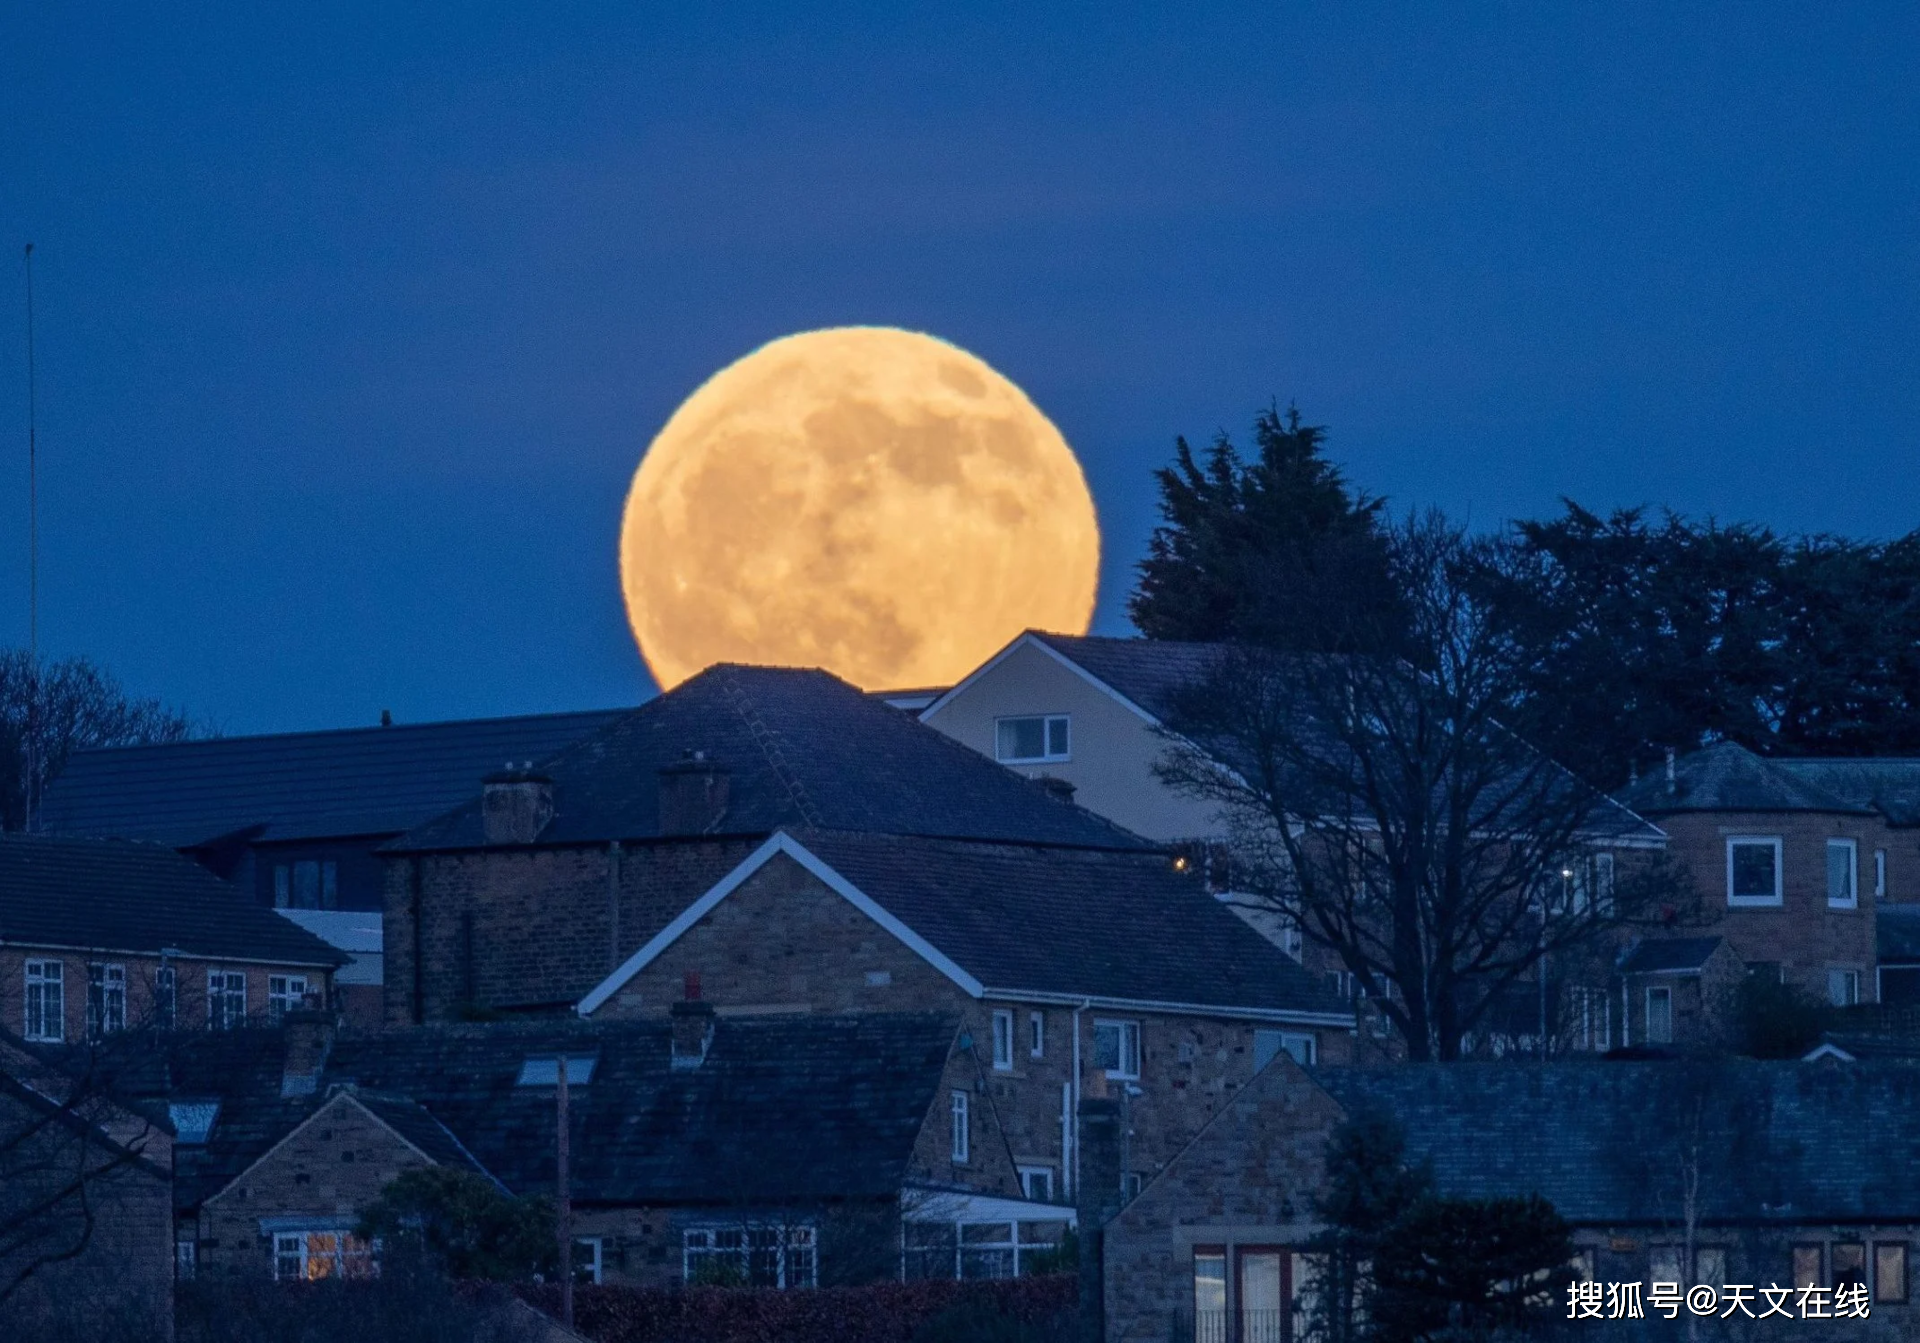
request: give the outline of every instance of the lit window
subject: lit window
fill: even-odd
[[[1836,1007],[1850,1007],[1859,1004],[1859,971],[1850,969],[1829,969],[1828,974],[1828,990],[1830,1002]]]
[[[1731,837],[1727,842],[1728,904],[1733,905],[1778,905],[1782,903],[1781,874],[1781,840],[1777,837]]]
[[[1646,1017],[1647,1039],[1650,1044],[1671,1044],[1673,1039],[1672,1000],[1671,989],[1667,987],[1649,987],[1646,991]]]
[[[1130,1021],[1109,1021],[1095,1020],[1093,1039],[1094,1066],[1104,1070],[1109,1078],[1130,1079],[1139,1078],[1141,1060],[1139,1023]]]
[[[287,1011],[303,1007],[307,990],[307,982],[304,976],[271,975],[268,979],[268,1002],[269,1020],[271,1024],[279,1024]]]
[[[951,1094],[951,1160],[958,1165],[968,1162],[970,1155],[970,1125],[969,1121],[970,1097],[965,1091],[956,1091]]]
[[[274,1278],[281,1281],[310,1281],[331,1278],[368,1278],[377,1274],[373,1245],[344,1231],[337,1230],[311,1231],[276,1232],[274,1236]]]
[[[210,1030],[236,1029],[245,1025],[247,1013],[246,978],[244,972],[222,971],[210,971],[208,975],[208,1023]]]
[[[1045,1018],[1044,1013],[1036,1011],[1029,1014],[1029,1047],[1030,1057],[1037,1059],[1044,1057],[1045,1041]]]
[[[559,1058],[553,1055],[525,1057],[516,1082],[517,1086],[557,1087],[559,1082]],[[566,1075],[569,1088],[589,1084],[597,1061],[597,1055],[574,1055],[566,1057]]]
[[[1908,1275],[1908,1245],[1904,1243],[1880,1243],[1875,1245],[1874,1290],[1875,1300],[1890,1303],[1905,1303],[1909,1298]]]
[[[1003,763],[1059,762],[1069,760],[1069,718],[1066,714],[1007,718],[996,720],[996,757]]]
[[[24,967],[25,1006],[24,1033],[26,1039],[40,1041],[60,1041],[64,1039],[64,998],[63,963],[56,960],[27,960]]]
[[[87,1027],[90,1039],[126,1029],[126,974],[124,964],[89,964],[88,969]]]
[[[1826,846],[1827,868],[1827,896],[1829,908],[1857,908],[1857,845],[1853,839],[1829,839]]]
[[[992,1018],[992,1065],[997,1070],[1011,1070],[1013,1066],[1013,1053],[1014,1019],[1011,1010],[994,1010]]]
[[[683,1276],[687,1285],[752,1286],[790,1289],[817,1285],[817,1236],[812,1224],[795,1225],[745,1225],[687,1228],[683,1241]]]

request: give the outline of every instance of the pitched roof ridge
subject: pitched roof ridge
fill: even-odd
[[[732,667],[716,668],[716,676],[730,705],[746,726],[755,744],[807,824],[816,829],[824,828],[820,814],[797,774],[786,760],[778,734],[766,723]]]

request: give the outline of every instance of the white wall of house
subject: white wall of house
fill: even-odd
[[[997,759],[997,725],[1002,718],[1065,714],[1070,721],[1067,759],[1008,765],[1029,777],[1051,775],[1075,784],[1075,802],[1147,838],[1161,841],[1224,837],[1225,828],[1210,805],[1177,794],[1157,780],[1151,767],[1167,748],[1146,717],[1041,646],[1029,640],[1012,649],[922,718],[928,725],[990,758]]]

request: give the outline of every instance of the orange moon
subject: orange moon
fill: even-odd
[[[1099,535],[1093,503],[1077,459],[1057,429],[1017,386],[975,356],[933,336],[889,328],[853,327],[806,332],[773,341],[715,374],[679,407],[652,443],[637,470],[625,505],[620,546],[621,581],[630,625],[655,681],[667,689],[717,661],[822,667],[865,689],[950,685],[1027,627],[1083,634],[1091,617],[1097,586]]]

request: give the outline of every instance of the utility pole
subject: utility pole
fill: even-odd
[[[556,1096],[557,1124],[556,1155],[556,1217],[560,1270],[562,1323],[570,1330],[574,1323],[574,1294],[569,1176],[569,1099],[568,1058],[563,1050],[556,1060],[557,1075]]]
[[[23,254],[26,282],[28,406],[29,544],[29,653],[25,723],[26,749],[24,753],[25,778],[23,782],[24,829],[30,833],[35,827],[35,808],[38,779],[37,712],[40,689],[40,670],[37,649],[37,428],[35,337],[32,258],[34,244],[27,242]]]

